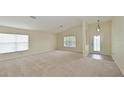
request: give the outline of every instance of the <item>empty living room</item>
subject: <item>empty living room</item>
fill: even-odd
[[[123,43],[124,39],[123,37],[124,31],[124,17],[100,16],[0,16],[0,76],[3,77],[122,77],[124,74],[124,56],[123,58],[124,53],[123,49],[124,45]]]
[[[64,0],[1,0],[0,3],[0,93],[124,93],[124,42],[124,4],[123,0]]]

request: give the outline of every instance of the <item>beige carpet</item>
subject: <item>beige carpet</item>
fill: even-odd
[[[83,59],[82,54],[78,53],[63,51],[54,51],[50,52],[41,54],[33,55],[20,58],[10,60],[6,61],[0,62],[0,76],[20,76],[24,77],[23,76],[27,77],[31,76],[35,77],[33,76],[50,76],[54,77],[56,76],[63,77],[67,76],[71,77],[86,76],[122,76],[121,72],[120,71],[114,62],[105,60],[97,60],[90,58],[84,58]]]

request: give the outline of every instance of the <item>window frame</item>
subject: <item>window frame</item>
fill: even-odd
[[[64,36],[63,40],[63,44],[64,48],[77,48],[77,39],[76,35],[66,35],[68,36]],[[67,37],[75,37],[75,47],[67,46],[65,46],[65,42],[64,38],[66,38]],[[67,41],[66,40],[66,42],[67,42]]]

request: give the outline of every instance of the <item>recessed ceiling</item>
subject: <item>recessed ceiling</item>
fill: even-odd
[[[87,21],[87,23],[90,23],[88,24],[96,22],[97,19],[100,19],[102,21],[106,21],[111,20],[111,17],[107,16],[100,16],[102,17],[94,16],[0,16],[0,26],[14,27],[15,28],[24,29],[38,31],[44,31],[55,32],[59,32],[61,30],[65,30],[72,27],[76,26],[81,25],[82,21]]]

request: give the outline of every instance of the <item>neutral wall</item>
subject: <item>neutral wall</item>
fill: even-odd
[[[78,27],[74,27],[65,31],[61,32],[57,34],[57,49],[63,50],[67,50],[77,52],[81,52],[82,54],[82,47],[83,49],[82,43],[83,45],[82,36],[82,27],[80,26],[76,26]],[[64,47],[64,36],[70,36],[71,35],[75,35],[76,37],[76,48],[68,48]]]
[[[112,55],[116,63],[119,67],[121,71],[123,74],[124,76],[124,17],[114,17],[112,23]]]
[[[12,58],[23,56],[32,54],[44,52],[49,51],[56,49],[56,35],[52,33],[45,32],[35,31],[30,31],[19,29],[12,28],[6,27],[0,27],[0,33],[8,33],[21,34],[25,34],[29,35],[29,50],[21,52],[8,53],[4,54],[0,54],[0,60],[2,60]]]
[[[111,21],[106,21],[108,22],[103,22],[100,24],[101,30],[101,34],[100,32],[101,36],[101,53],[105,55],[111,55],[111,31],[112,25],[111,27],[112,23]],[[87,37],[87,39],[89,43],[90,52],[92,52],[93,48],[93,36],[96,32],[96,30],[97,24],[95,23],[93,24],[89,24],[88,26],[88,30],[87,31],[89,32],[86,32],[90,35],[89,36],[88,35],[89,39]]]

